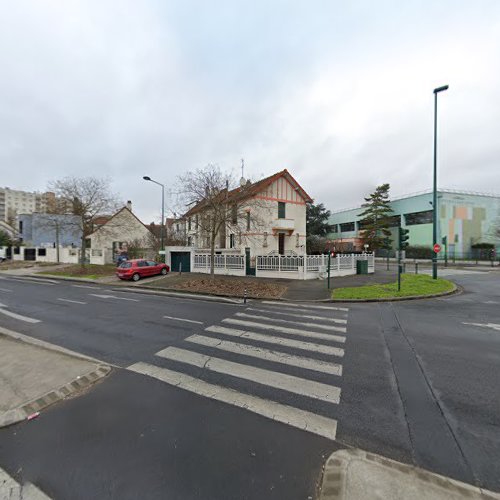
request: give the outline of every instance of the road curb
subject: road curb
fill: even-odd
[[[40,411],[57,402],[61,401],[78,392],[85,389],[107,375],[111,372],[111,367],[106,365],[101,365],[87,373],[56,389],[49,391],[43,395],[20,406],[14,409],[9,410],[0,414],[0,428],[15,424],[26,419],[31,415],[35,414]]]
[[[381,476],[398,476],[402,487],[408,486],[407,492],[417,484],[422,498],[430,498],[423,489],[427,488],[433,491],[442,492],[441,496],[432,496],[432,498],[472,499],[499,500],[500,494],[488,491],[414,466],[405,464],[371,453],[356,449],[343,449],[332,453],[325,464],[321,490],[319,500],[346,500],[354,497],[347,492],[355,480],[353,473],[349,474],[349,468],[362,463],[366,472],[367,467],[378,472],[378,478],[375,474],[363,476],[363,489],[367,492],[378,493],[372,497],[382,498],[384,484],[381,485]]]

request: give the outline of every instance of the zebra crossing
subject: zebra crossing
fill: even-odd
[[[137,362],[127,368],[132,371],[149,376],[192,393],[232,405],[285,424],[331,439],[336,437],[338,407],[341,396],[342,359],[344,355],[347,331],[348,309],[324,305],[280,303],[272,300],[252,304],[215,324],[199,330],[175,346],[169,346],[157,352],[152,363]]]

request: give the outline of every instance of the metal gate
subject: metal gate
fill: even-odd
[[[190,272],[191,256],[191,252],[171,252],[171,271],[176,272],[182,271],[183,272]]]
[[[36,248],[25,248],[24,251],[24,260],[27,261],[35,261],[36,259]]]
[[[256,276],[256,271],[255,264],[254,262],[254,267],[251,267],[251,261],[250,248],[245,248],[246,266],[246,275],[249,276]]]

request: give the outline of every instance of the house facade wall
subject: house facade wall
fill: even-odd
[[[248,247],[251,257],[279,252],[279,233],[284,234],[284,252],[302,255],[306,253],[306,202],[285,177],[280,177],[265,189],[243,203],[238,209],[238,220],[236,225],[229,225],[220,232],[216,242],[216,251],[224,253],[244,253]],[[188,244],[198,250],[209,251],[209,242],[208,235],[201,234],[196,225],[196,220],[204,215],[201,211],[196,215],[191,216],[191,223],[184,221]],[[285,217],[280,218],[278,212],[278,202],[285,203]],[[250,228],[247,227],[246,212],[250,212]]]
[[[114,250],[118,243],[130,243],[134,241],[139,241],[146,249],[151,245],[149,240],[151,233],[128,209],[124,209],[119,212],[105,224],[98,229],[88,237],[91,249],[98,249],[105,250],[109,253]]]
[[[17,216],[17,220],[20,238],[25,244],[40,247],[46,247],[55,246],[58,238],[60,247],[61,246],[79,246],[81,242],[81,230],[79,226],[79,217],[74,215],[64,214],[46,214],[34,213],[32,214],[21,214]]]

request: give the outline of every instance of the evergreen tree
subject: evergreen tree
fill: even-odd
[[[365,210],[358,216],[362,218],[360,222],[363,238],[369,246],[369,250],[372,251],[379,249],[389,249],[391,242],[390,238],[391,234],[389,220],[392,214],[392,210],[390,207],[389,193],[390,185],[386,183],[377,187],[369,196],[364,198],[365,202],[362,206]]]
[[[306,205],[306,232],[307,236],[313,235],[316,236],[325,236],[332,231],[333,226],[328,223],[331,212],[324,207],[323,203],[315,205],[311,203]]]

